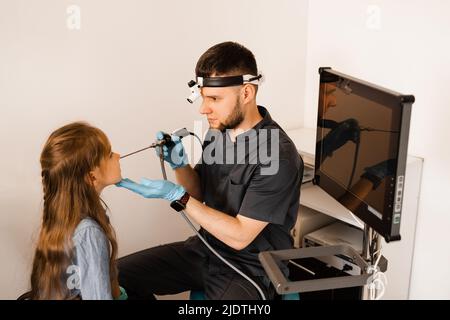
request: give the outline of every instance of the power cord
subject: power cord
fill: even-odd
[[[386,275],[382,272],[380,270],[378,266],[381,257],[381,253],[379,251],[377,260],[374,265],[370,265],[368,268],[367,273],[372,274],[371,279],[367,286],[368,286],[368,296],[369,300],[380,300],[383,296],[385,292],[385,289],[388,283]]]
[[[374,233],[370,242],[369,245],[370,260],[371,264],[368,266],[367,273],[371,274],[370,281],[367,285],[368,291],[368,300],[378,300],[382,298],[385,292],[385,289],[387,285],[387,278],[385,274],[381,272],[378,266],[379,262],[381,258],[381,244],[377,251],[375,251],[376,246],[378,242],[379,235],[376,233]],[[374,264],[375,256],[378,258],[376,260]]]

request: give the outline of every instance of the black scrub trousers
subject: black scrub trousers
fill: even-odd
[[[227,246],[201,227],[200,232],[210,245],[231,263],[250,277],[260,286],[266,297],[270,299],[275,296],[275,291],[258,259],[258,253],[263,251],[289,249],[293,247],[293,240],[290,234],[296,220],[299,204],[300,189],[303,172],[303,162],[291,140],[276,122],[272,120],[265,107],[257,106],[263,119],[253,128],[256,133],[257,147],[250,142],[251,138],[243,139],[247,145],[242,155],[237,149],[237,143],[231,141],[227,133],[210,130],[205,138],[203,161],[194,167],[199,174],[204,203],[208,206],[232,216],[239,214],[254,219],[269,223],[250,245],[239,251]],[[218,300],[256,300],[261,298],[257,290],[251,283],[229,267],[208,250],[196,235],[184,241],[172,243],[147,249],[119,259],[119,284],[125,288],[130,299],[153,299],[155,295],[174,294],[190,290],[204,290],[207,299]],[[262,146],[272,146],[274,137],[270,130],[278,131],[279,157],[275,158],[271,155],[270,159],[278,161],[278,169],[276,174],[267,174],[268,162],[257,157]],[[215,159],[223,157],[223,161],[212,162],[206,158],[206,154],[212,150]],[[287,277],[288,273],[287,266],[283,264],[279,266]],[[228,158],[231,153],[233,162]],[[238,142],[241,135],[236,138]],[[266,134],[260,134],[265,130]]]

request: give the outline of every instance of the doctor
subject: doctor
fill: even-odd
[[[296,222],[303,169],[303,162],[290,138],[271,117],[267,109],[257,105],[256,98],[260,77],[254,55],[247,48],[235,42],[224,42],[211,47],[199,59],[196,66],[196,82],[190,82],[191,89],[198,89],[203,99],[199,112],[207,117],[210,127],[204,142],[202,160],[193,168],[189,165],[187,156],[179,137],[171,136],[174,144],[171,148],[164,146],[164,158],[175,172],[177,184],[168,181],[143,179],[140,184],[124,178],[118,185],[148,198],[160,198],[168,200],[176,211],[183,209],[197,223],[201,226],[200,233],[217,252],[254,281],[269,299],[275,297],[275,291],[258,259],[258,252],[292,248],[293,242],[290,232]],[[204,290],[207,299],[219,300],[236,299],[260,299],[260,295],[254,285],[224,263],[207,249],[197,235],[184,241],[172,243],[147,249],[119,259],[119,281],[126,290],[130,299],[152,299],[155,295],[174,294],[189,290]],[[281,270],[287,275],[287,267],[284,263]],[[270,158],[267,154],[266,148],[270,148]],[[160,131],[156,138],[163,138]]]

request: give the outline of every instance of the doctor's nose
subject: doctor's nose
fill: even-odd
[[[202,114],[208,114],[212,112],[211,108],[207,105],[208,104],[204,102],[206,101],[202,101],[202,102],[199,109],[199,113]]]

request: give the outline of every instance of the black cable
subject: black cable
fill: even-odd
[[[347,188],[347,190],[350,190],[351,185],[353,180],[356,169],[357,160],[359,155],[360,143],[360,139],[359,137],[357,143],[356,141],[356,146],[353,163],[352,171],[349,182]]]
[[[377,132],[394,133],[399,133],[399,131],[389,130],[378,129],[369,127],[360,127],[360,131]]]
[[[201,140],[198,135],[192,132],[189,132],[189,134],[195,137],[196,139],[197,137],[198,142],[199,142],[202,149],[203,151],[204,149],[203,144]]]
[[[374,230],[372,236],[372,238],[369,247],[369,251],[371,259],[372,266],[375,262],[375,250],[377,246],[378,240],[378,232],[377,234]]]

